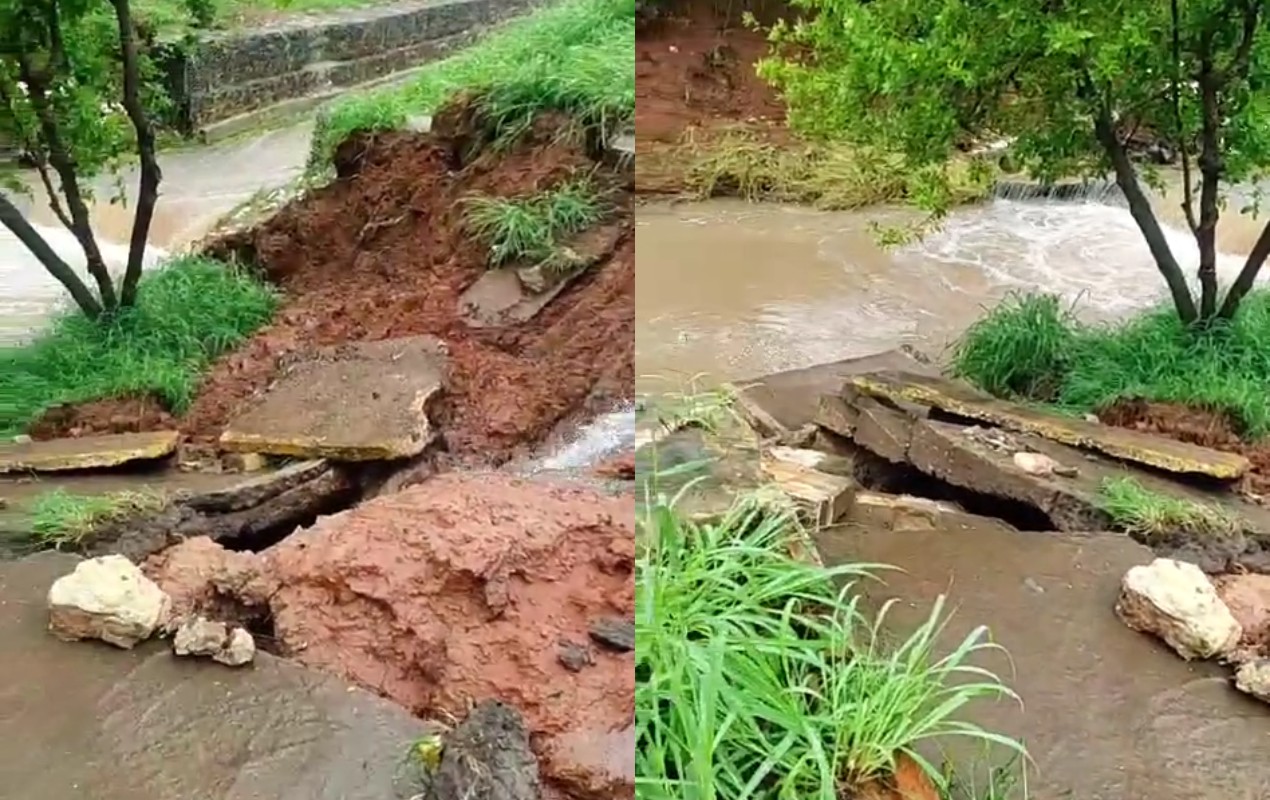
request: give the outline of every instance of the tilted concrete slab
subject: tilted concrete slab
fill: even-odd
[[[102,644],[61,642],[48,634],[45,596],[54,579],[74,569],[75,557],[48,553],[0,566],[0,712],[0,800],[93,798],[99,800],[382,800],[410,797],[416,790],[404,760],[408,745],[424,733],[424,724],[396,706],[335,679],[261,653],[252,667],[233,670],[210,662],[175,658],[162,643],[126,652]]]
[[[176,430],[155,432],[105,435],[88,437],[0,444],[0,473],[27,472],[53,472],[112,468],[138,461],[153,460],[170,456],[176,449],[181,435]]]
[[[281,378],[273,384],[250,410],[233,420],[219,440],[226,450],[313,459],[326,458],[338,461],[369,461],[402,459],[422,454],[435,435],[428,417],[429,402],[443,390],[446,373],[446,351],[443,343],[434,337],[423,336],[364,343],[354,343],[316,351],[285,367]]]
[[[812,422],[816,415],[819,398],[822,394],[838,394],[849,377],[864,373],[897,369],[939,375],[936,368],[921,363],[903,350],[895,349],[872,355],[778,373],[738,382],[737,407],[751,425],[764,436],[793,432]]]
[[[1094,450],[1116,458],[1171,472],[1197,474],[1229,480],[1240,477],[1249,467],[1249,461],[1242,456],[1127,429],[1116,428],[1012,403],[989,396],[964,383],[935,376],[890,370],[881,372],[851,376],[850,387],[867,395],[895,402],[914,403],[938,408],[958,416],[984,422],[1013,431],[1035,434],[1063,444]]]
[[[889,628],[900,636],[926,620],[937,597],[945,593],[952,616],[942,646],[951,648],[979,624],[989,626],[992,639],[1009,653],[984,653],[977,663],[996,672],[1021,696],[1022,706],[1008,700],[974,703],[960,716],[1025,742],[1036,765],[1028,771],[1030,795],[1035,798],[1078,798],[1082,800],[1223,800],[1270,797],[1270,770],[1264,757],[1270,738],[1270,708],[1232,690],[1225,670],[1214,663],[1185,663],[1153,638],[1126,629],[1112,611],[1121,578],[1130,567],[1151,562],[1153,552],[1118,534],[1019,533],[990,524],[955,530],[887,530],[881,527],[842,526],[815,535],[824,563],[886,563],[904,571],[882,573],[883,582],[858,582],[873,609],[892,597],[900,600],[888,611]],[[950,752],[957,764],[968,764],[984,755],[980,744],[966,743]],[[959,737],[949,737],[948,746],[957,748]]]

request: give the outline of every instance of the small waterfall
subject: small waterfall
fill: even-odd
[[[635,444],[635,409],[632,404],[599,417],[580,428],[572,440],[532,465],[533,470],[565,471],[583,469],[596,465],[607,458],[633,449]]]
[[[1069,181],[1047,184],[1028,181],[1014,181],[1006,180],[997,182],[994,188],[994,195],[997,199],[1011,201],[1035,201],[1089,203],[1098,203],[1112,205],[1119,205],[1123,203],[1123,195],[1114,181],[1098,180],[1075,182]]]

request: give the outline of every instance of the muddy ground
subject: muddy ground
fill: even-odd
[[[463,231],[462,200],[472,194],[526,196],[597,168],[585,145],[559,136],[565,120],[546,118],[510,154],[484,154],[470,163],[460,163],[452,141],[424,134],[387,133],[359,138],[340,149],[339,180],[292,203],[255,228],[210,242],[210,253],[256,265],[283,293],[283,304],[273,323],[215,364],[188,413],[177,421],[191,441],[213,441],[233,416],[277,375],[279,358],[293,352],[348,342],[430,334],[447,342],[452,372],[436,419],[449,451],[466,462],[501,463],[532,448],[565,418],[585,419],[631,397],[633,390],[634,312],[634,250],[628,189],[616,174],[596,173],[612,196],[611,251],[530,322],[498,329],[474,330],[463,321],[459,297],[486,269],[486,248]],[[156,402],[131,398],[57,410],[33,427],[38,438],[155,429],[171,426],[173,420]]]

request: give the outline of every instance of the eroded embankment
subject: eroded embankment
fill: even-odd
[[[214,441],[232,417],[277,376],[281,357],[319,347],[424,334],[440,337],[449,350],[450,378],[435,416],[448,450],[466,459],[499,463],[530,448],[565,418],[589,416],[631,396],[633,381],[634,246],[630,203],[622,177],[598,168],[584,143],[561,135],[568,121],[546,116],[509,152],[490,150],[465,163],[454,139],[396,132],[356,138],[340,147],[337,181],[296,200],[254,228],[226,235],[208,245],[209,252],[258,266],[284,296],[275,321],[215,364],[188,413],[178,420],[183,433],[194,441]],[[530,320],[502,327],[478,328],[468,325],[461,297],[487,270],[488,249],[464,229],[465,200],[475,194],[507,198],[531,196],[578,176],[591,176],[611,204],[613,213],[591,240],[600,244],[597,263]],[[120,398],[60,410],[34,427],[36,438],[160,429],[173,422],[154,402]]]
[[[634,506],[632,496],[617,497],[547,479],[529,481],[493,474],[445,475],[323,520],[310,529],[257,554],[228,552],[207,539],[191,539],[149,560],[146,569],[173,598],[175,616],[200,613],[245,624],[267,637],[270,648],[312,667],[330,671],[392,699],[421,716],[442,721],[463,719],[472,705],[493,697],[523,713],[547,785],[571,798],[630,797],[634,738],[633,699]]]

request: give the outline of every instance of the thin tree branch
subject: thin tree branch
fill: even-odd
[[[1172,98],[1177,141],[1181,160],[1184,196],[1182,206],[1188,225],[1193,234],[1197,233],[1198,228],[1193,201],[1193,188],[1190,159],[1188,150],[1189,142],[1186,135],[1181,106],[1180,90],[1181,80],[1181,47],[1180,18],[1178,0],[1171,0],[1172,44],[1173,65]]]
[[[1219,313],[1222,318],[1229,319],[1233,317],[1243,299],[1251,290],[1257,276],[1270,254],[1270,222],[1267,222],[1249,254],[1239,274],[1227,293]]]
[[[1195,232],[1200,258],[1198,276],[1201,286],[1201,317],[1207,319],[1216,312],[1217,298],[1216,255],[1216,228],[1220,211],[1218,194],[1224,166],[1220,145],[1221,109],[1219,78],[1215,70],[1214,55],[1214,33],[1206,30],[1200,37],[1200,70],[1198,78],[1201,98],[1201,141],[1199,163],[1201,175],[1199,225]]]

